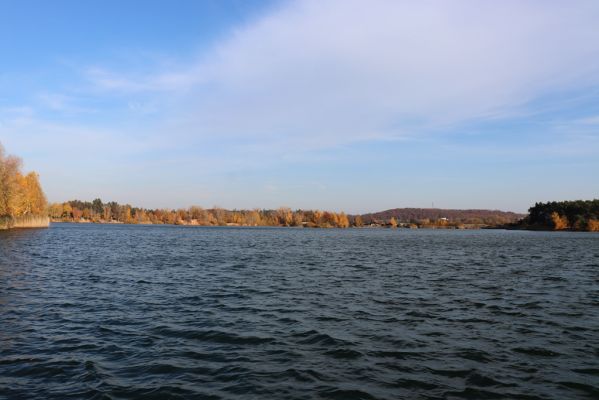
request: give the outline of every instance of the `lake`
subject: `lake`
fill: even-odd
[[[474,231],[438,230],[242,228],[68,224],[53,224],[50,229],[0,231],[0,399],[53,399],[319,399],[558,399],[599,398],[599,234],[479,230]]]

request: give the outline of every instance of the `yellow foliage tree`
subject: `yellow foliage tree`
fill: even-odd
[[[54,204],[50,204],[48,213],[51,218],[55,219],[59,219],[63,217],[63,205],[59,203],[52,203]]]
[[[292,225],[293,221],[293,215],[291,209],[286,207],[282,207],[277,210],[277,217],[279,221],[280,224],[284,226],[288,226]]]
[[[341,228],[348,228],[350,224],[347,215],[343,212],[341,212],[338,216],[338,227]]]
[[[566,229],[570,226],[569,225],[567,217],[563,216],[563,217],[558,214],[557,212],[553,212],[551,215],[551,219],[553,226],[554,230],[562,230]]]
[[[18,175],[20,170],[21,162],[17,157],[11,156],[7,156],[4,151],[4,149],[0,144],[0,216],[12,216],[14,212],[13,209],[14,199],[18,189],[17,180],[18,182]]]
[[[586,230],[590,232],[599,232],[599,220],[593,219],[589,219],[587,222],[586,226]]]
[[[47,211],[47,203],[36,173],[32,172],[26,175],[21,174],[21,162],[19,158],[12,156],[6,156],[4,149],[0,144],[0,216],[4,216],[15,217],[27,215],[45,215]]]
[[[359,215],[357,215],[354,219],[354,225],[357,227],[362,227],[363,225],[363,221],[361,216]]]

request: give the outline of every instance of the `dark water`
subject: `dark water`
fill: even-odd
[[[0,232],[0,399],[132,398],[157,399],[500,399],[504,398],[541,399],[599,398],[599,234],[486,231],[338,230],[256,229],[76,225],[60,224],[49,229]]]

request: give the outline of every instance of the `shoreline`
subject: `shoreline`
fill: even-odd
[[[314,225],[309,223],[304,223],[301,225],[252,225],[231,223],[223,224],[204,224],[183,222],[174,224],[145,222],[127,223],[119,221],[92,221],[88,220],[80,221],[73,221],[55,220],[51,219],[51,223],[91,224],[106,225],[129,225],[152,226],[176,226],[199,227],[227,227],[246,228],[267,227],[276,228],[317,229],[331,229],[335,228],[340,229],[398,229],[415,230],[419,229],[434,230],[470,230],[493,229],[500,229],[500,228],[487,225],[482,225],[478,226],[473,224],[459,227],[453,226],[418,225],[406,223],[400,223],[395,227],[387,225],[378,225],[372,224],[361,226],[356,226],[352,225],[347,227],[325,226]]]
[[[307,226],[303,225],[299,226],[273,225],[247,225],[235,224],[213,225],[182,223],[177,223],[173,224],[144,222],[140,223],[127,223],[119,221],[108,222],[88,221],[62,221],[49,219],[50,224],[79,224],[86,225],[90,224],[99,225],[126,225],[149,226],[168,226],[216,228],[280,228],[303,229],[379,229],[402,230],[495,230],[541,232],[574,232],[591,233],[595,231],[579,230],[570,228],[566,229],[555,230],[550,227],[532,226],[517,226],[511,225],[491,226],[487,225],[462,227],[448,226],[408,226],[407,222],[403,227],[401,224],[396,227],[377,225],[351,226],[344,228],[332,226]],[[32,228],[39,227],[49,227],[47,226],[32,226]],[[20,228],[16,226],[12,228]],[[0,230],[2,230],[1,224]]]
[[[4,217],[0,218],[0,230],[21,229],[44,228],[49,228],[50,224],[50,218],[43,216],[23,216],[19,217]]]

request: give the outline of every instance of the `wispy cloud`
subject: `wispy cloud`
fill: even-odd
[[[370,139],[391,138],[475,119],[498,118],[521,112],[523,105],[544,95],[599,84],[599,32],[596,28],[599,10],[596,2],[580,1],[575,5],[560,3],[459,1],[455,2],[351,1],[311,1],[293,2],[250,24],[240,28],[197,59],[195,63],[140,76],[97,69],[91,70],[89,76],[97,87],[123,93],[160,92],[183,97],[175,107],[190,120],[189,133],[197,136],[214,135],[240,137],[283,139],[292,144],[320,141],[325,145]]]
[[[109,70],[105,68],[95,66],[87,68],[85,71],[86,78],[92,83],[93,88],[125,94],[144,92],[163,92],[186,91],[201,82],[201,76],[193,69],[188,71],[184,70],[182,66],[176,66],[176,71],[149,73],[133,76],[127,76],[122,73]]]

